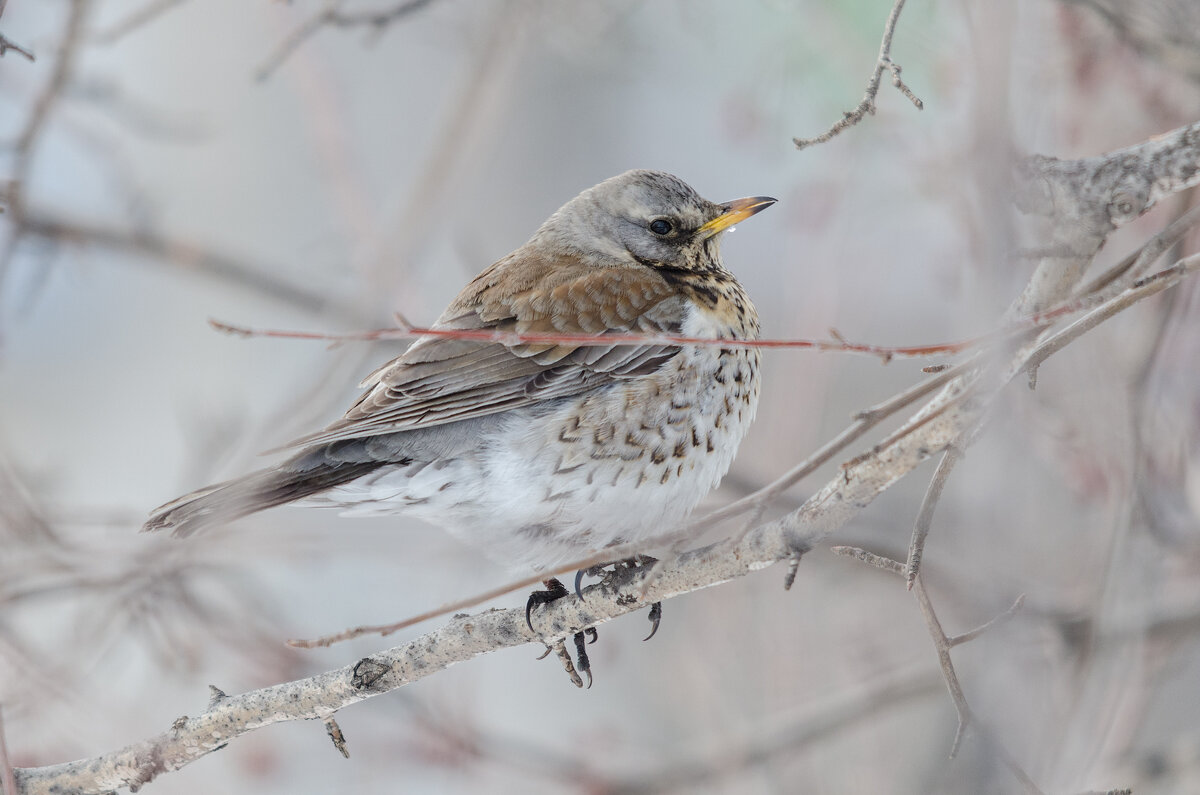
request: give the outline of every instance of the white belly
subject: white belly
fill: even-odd
[[[756,411],[759,392],[757,351],[686,348],[654,375],[612,384],[588,394],[510,412],[503,427],[484,438],[472,454],[448,460],[385,468],[310,500],[343,507],[347,515],[406,513],[441,526],[507,566],[538,569],[555,566],[615,543],[647,541],[674,532],[727,471]]]

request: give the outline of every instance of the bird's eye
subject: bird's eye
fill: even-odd
[[[649,229],[658,236],[665,236],[669,234],[673,231],[673,226],[670,221],[663,219],[656,219],[649,224]]]

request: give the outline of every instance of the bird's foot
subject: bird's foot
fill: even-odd
[[[657,563],[657,559],[644,555],[639,555],[633,558],[583,569],[576,572],[574,584],[575,594],[583,600],[582,581],[585,576],[602,577],[602,584],[608,583],[618,572],[645,568],[648,572]],[[643,640],[649,641],[657,632],[661,623],[662,611],[662,602],[655,602],[650,607],[648,618],[652,625],[651,633]]]
[[[579,688],[585,687],[582,676],[587,675],[586,687],[590,689],[593,681],[590,660],[585,647],[590,643],[595,643],[599,635],[595,628],[589,628],[581,632],[574,633],[573,640],[576,651],[577,662],[573,663],[564,643],[560,642],[553,647],[547,647],[546,653],[542,655],[542,659],[552,651],[556,652],[572,682]],[[532,631],[531,613],[534,607],[551,603],[569,595],[569,590],[556,578],[551,578],[543,581],[546,590],[532,592],[527,600],[526,611],[527,624]]]

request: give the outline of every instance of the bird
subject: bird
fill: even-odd
[[[631,170],[586,189],[551,215],[525,244],[482,271],[457,295],[431,329],[498,332],[492,339],[423,336],[360,382],[362,393],[341,419],[288,445],[291,455],[279,464],[189,493],[154,510],[142,529],[183,536],[282,504],[332,506],[347,515],[409,515],[440,526],[511,569],[544,570],[618,544],[649,542],[677,529],[727,472],[756,412],[760,391],[760,353],[756,348],[680,344],[662,337],[752,340],[761,332],[758,315],[744,288],[721,261],[721,234],[777,201],[763,195],[715,204],[677,177],[660,171]],[[627,336],[609,345],[517,339],[517,335]],[[627,335],[642,335],[647,341],[630,343]]]

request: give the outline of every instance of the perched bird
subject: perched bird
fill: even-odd
[[[616,543],[645,541],[675,530],[727,471],[757,409],[760,361],[758,350],[654,343],[584,346],[568,343],[512,343],[426,336],[361,382],[366,391],[339,421],[290,445],[299,451],[280,464],[181,497],[155,510],[144,530],[172,529],[179,536],[283,503],[335,506],[348,515],[407,514],[439,525],[510,566],[547,569]],[[583,191],[551,216],[523,246],[484,270],[452,301],[433,328],[566,335],[640,334],[751,340],[759,333],[758,315],[742,287],[720,261],[720,233],[775,202],[758,196],[720,204],[705,200],[680,179],[665,173],[635,169]]]

